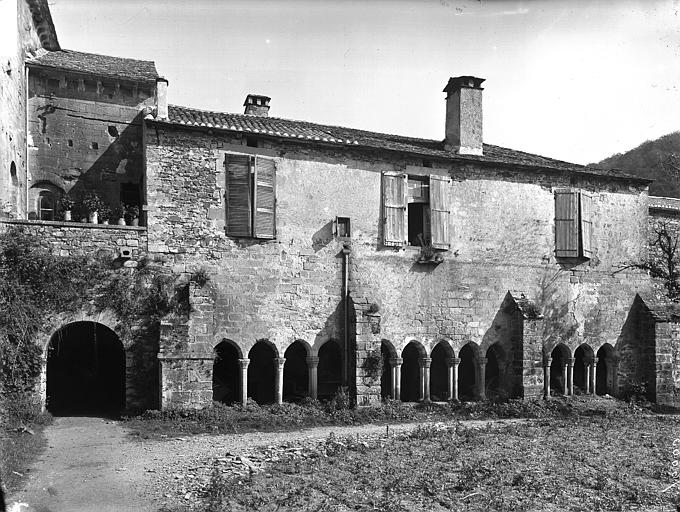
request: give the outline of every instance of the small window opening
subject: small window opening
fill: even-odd
[[[69,139],[68,138],[67,143],[68,147],[73,147],[73,140]]]
[[[246,145],[249,147],[258,147],[258,139],[253,137],[247,137],[246,140]]]
[[[350,224],[350,217],[339,217],[339,215],[336,219],[336,236],[340,238],[347,238],[351,237]]]
[[[416,176],[408,178],[408,243],[412,246],[422,246],[428,244],[430,239],[429,177]]]
[[[109,126],[108,127],[108,134],[112,137],[117,137],[120,135],[116,126],[111,125]]]
[[[54,206],[55,202],[53,193],[48,191],[44,191],[40,193],[38,200],[38,210],[40,220],[54,220]]]
[[[432,168],[432,162],[424,159],[422,163],[423,167],[428,168]]]
[[[96,142],[92,142],[91,145],[91,149],[96,150],[99,148],[98,143]]]

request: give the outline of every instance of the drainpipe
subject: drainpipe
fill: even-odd
[[[345,385],[349,387],[350,366],[349,333],[350,316],[349,305],[349,259],[351,251],[349,244],[344,244],[342,249],[343,261],[343,287],[342,291],[344,306],[344,353],[345,363],[343,366],[345,374],[343,380]]]

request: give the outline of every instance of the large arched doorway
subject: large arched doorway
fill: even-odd
[[[614,348],[611,345],[607,343],[600,348],[597,353],[596,376],[596,395],[603,395],[608,394],[612,396],[616,394],[615,383]]]
[[[284,355],[285,359],[283,381],[283,400],[291,402],[298,402],[308,396],[309,392],[308,388],[309,380],[309,374],[307,360],[308,352],[306,347],[299,339],[288,347]]]
[[[114,332],[106,326],[93,322],[75,322],[64,327],[53,335],[48,346],[46,377],[46,407],[53,415],[118,415],[125,406],[125,353],[122,343]]]
[[[424,349],[419,345],[412,341],[402,350],[402,357],[403,361],[401,371],[401,400],[404,402],[417,402],[420,398],[420,359],[424,354]]]
[[[329,399],[333,397],[342,384],[342,355],[339,345],[333,340],[329,340],[321,346],[318,352],[319,361],[317,373],[318,385],[318,397],[321,399]]]
[[[565,394],[565,387],[566,383],[565,378],[565,368],[570,357],[569,349],[564,344],[560,344],[555,347],[551,353],[552,362],[550,368],[550,382],[551,394]]]
[[[502,365],[505,360],[503,351],[497,343],[493,343],[488,349],[486,353],[487,362],[485,368],[485,393],[487,398],[491,400],[500,400],[510,395],[504,387],[502,371]]]
[[[276,376],[275,363],[276,353],[273,347],[266,341],[260,339],[251,349],[249,353],[250,362],[248,368],[248,396],[253,398],[259,405],[273,403],[275,400],[275,380]]]
[[[393,398],[392,394],[393,390],[392,373],[392,365],[390,360],[397,358],[396,350],[388,340],[382,340],[381,345],[382,370],[381,375],[381,397],[384,399]]]
[[[430,382],[430,396],[432,401],[445,401],[453,397],[448,396],[449,392],[448,385],[448,368],[449,366],[446,360],[453,357],[453,352],[450,346],[444,341],[440,341],[434,348],[431,353]]]
[[[590,390],[590,385],[588,382],[588,366],[592,363],[593,357],[593,351],[591,347],[585,344],[582,344],[575,350],[574,355],[573,380],[574,388],[574,394],[584,394]]]
[[[231,404],[240,400],[240,352],[233,342],[228,340],[224,340],[215,347],[215,359],[213,365],[212,387],[213,393],[213,400],[227,404]]]
[[[476,364],[477,358],[475,348],[469,343],[462,347],[459,353],[460,362],[458,372],[458,382],[459,400],[466,401],[474,400],[478,398],[478,394],[476,390],[476,377],[477,373]]]

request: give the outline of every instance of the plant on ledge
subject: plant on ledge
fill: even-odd
[[[416,260],[417,263],[434,264],[438,264],[444,261],[443,256],[434,248],[429,240],[426,241],[422,234],[419,234],[417,238],[421,248],[420,252]]]
[[[59,203],[60,210],[64,221],[72,221],[72,211],[75,205],[75,201],[69,194],[65,194],[60,198]]]
[[[104,208],[105,204],[102,198],[95,191],[89,191],[84,193],[81,199],[81,203],[88,217],[90,223],[98,224],[99,212]]]
[[[140,209],[138,205],[132,204],[122,204],[125,211],[125,218],[127,222],[128,220],[129,225],[136,226],[138,225],[139,219]]]

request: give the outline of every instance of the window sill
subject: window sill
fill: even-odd
[[[133,231],[146,231],[146,226],[134,226],[111,224],[96,224],[68,221],[57,221],[35,220],[0,218],[0,224],[23,225],[40,225],[58,227],[78,228],[97,229],[109,229]]]

